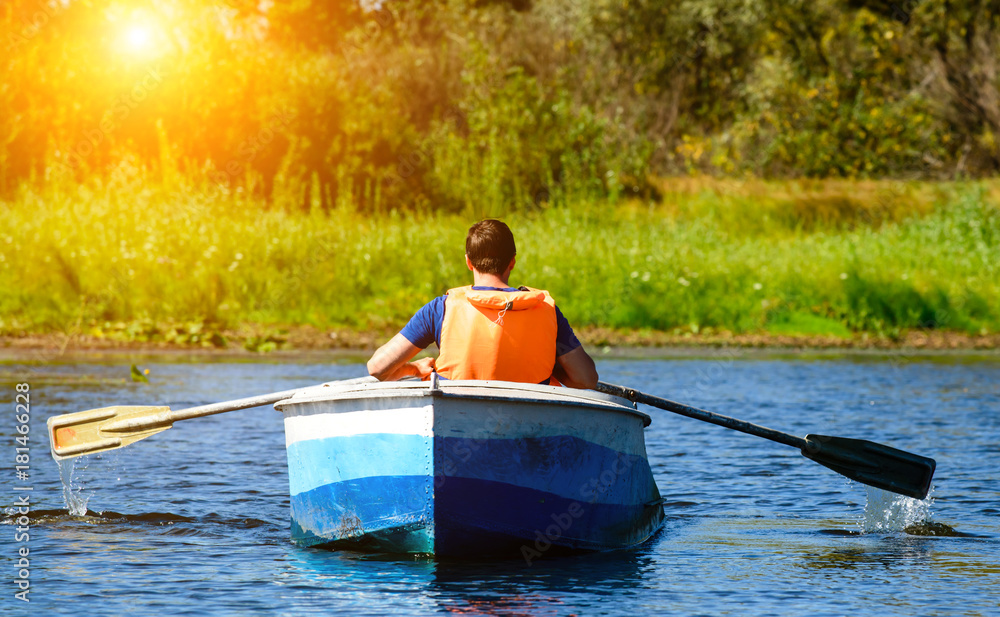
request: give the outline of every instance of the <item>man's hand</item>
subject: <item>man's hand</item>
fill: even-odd
[[[417,376],[422,378],[429,375],[434,366],[434,358],[424,358],[412,363],[407,362],[422,350],[415,346],[401,334],[397,334],[388,342],[377,350],[367,364],[369,374],[382,381],[394,381],[410,376]]]
[[[423,379],[428,378],[435,369],[435,363],[436,359],[432,357],[427,357],[411,362],[410,362],[403,366],[403,369],[412,370],[414,375]]]

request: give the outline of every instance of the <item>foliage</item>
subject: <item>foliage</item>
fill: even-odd
[[[259,3],[244,0],[131,3],[126,0],[55,1],[9,0],[0,11],[0,35],[5,46],[0,73],[0,194],[12,198],[22,184],[106,182],[122,161],[146,169],[151,179],[170,186],[199,185],[212,197],[246,191],[289,210],[350,204],[361,211],[438,210],[476,215],[510,207],[530,209],[582,200],[656,195],[646,177],[682,173],[766,177],[943,178],[992,175],[1000,165],[1000,72],[1000,12],[995,1],[976,0],[887,3],[861,0],[670,0],[553,0],[443,0],[433,3],[336,0]]]
[[[506,215],[518,228],[523,280],[552,288],[576,324],[678,330],[873,332],[895,337],[906,328],[997,329],[997,188],[989,182],[965,184],[1000,170],[1000,4],[993,0],[883,2],[864,0],[441,0],[432,3],[352,0],[130,2],[126,0],[8,0],[0,9],[0,270],[0,332],[15,333],[69,329],[117,339],[225,347],[227,328],[258,324],[244,345],[262,352],[288,344],[283,323],[373,330],[396,327],[415,307],[464,278],[459,249],[469,220]]]
[[[522,212],[502,212],[518,238],[519,260],[511,283],[549,288],[573,325],[692,332],[713,330],[824,333],[868,332],[893,337],[911,328],[996,332],[1000,327],[1000,189],[993,184],[801,183],[701,183],[663,183],[663,204],[632,200],[615,205],[592,201]],[[152,188],[137,170],[118,169],[100,189],[53,185],[41,192],[23,190],[16,201],[0,203],[0,333],[7,335],[62,331],[121,340],[162,341],[204,346],[227,346],[220,332],[260,324],[243,345],[258,352],[285,346],[285,325],[306,324],[321,328],[385,331],[401,327],[420,305],[469,278],[461,255],[468,217],[430,212],[363,215],[344,203],[329,214],[263,210],[259,200],[242,194],[208,201],[205,196]],[[874,213],[850,200],[855,192],[862,203],[883,201],[886,208]]]
[[[1000,8],[994,2],[872,2],[743,0],[739,2],[696,0],[667,3],[642,0],[635,2],[605,2],[601,15],[622,62],[634,69],[634,86],[653,93],[671,93],[663,101],[670,121],[658,127],[671,134],[660,139],[662,168],[692,173],[743,174],[783,177],[912,177],[935,178],[996,173],[1000,148],[995,139],[1000,121],[997,62],[1000,52]]]

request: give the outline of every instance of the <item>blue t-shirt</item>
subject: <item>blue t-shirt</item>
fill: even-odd
[[[415,346],[424,349],[434,341],[440,348],[440,343],[445,311],[446,295],[435,298],[422,307],[409,321],[400,333]],[[572,328],[559,309],[556,307],[557,330],[556,345],[556,355],[561,356],[581,346]],[[474,290],[520,291],[516,288],[502,288],[474,286]]]

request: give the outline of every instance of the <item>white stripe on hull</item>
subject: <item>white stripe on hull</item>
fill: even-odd
[[[286,447],[300,441],[367,434],[399,434],[432,437],[433,433],[432,425],[433,409],[431,405],[406,407],[400,408],[397,400],[384,400],[385,407],[379,405],[379,400],[364,401],[363,409],[351,410],[351,406],[346,406],[341,403],[311,403],[300,406],[310,409],[300,409],[301,415],[289,415],[285,417]]]

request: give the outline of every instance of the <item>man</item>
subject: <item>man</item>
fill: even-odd
[[[536,383],[559,383],[571,387],[585,389],[594,388],[598,380],[597,368],[546,290],[511,288],[507,282],[515,265],[516,249],[513,236],[507,225],[497,220],[484,220],[470,227],[466,241],[466,265],[473,274],[473,285],[454,289],[428,303],[415,314],[400,333],[376,351],[366,366],[370,374],[383,381],[400,379],[409,376],[428,377],[433,369],[446,379],[487,379]],[[440,351],[438,358],[425,358],[415,362],[408,361],[432,342],[436,342]]]

